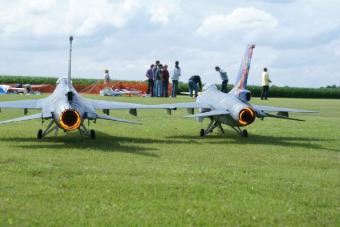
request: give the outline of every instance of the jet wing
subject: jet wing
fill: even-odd
[[[179,103],[163,104],[159,105],[162,106],[165,108],[175,109],[180,108],[185,108],[189,109],[202,108],[208,109],[212,108],[208,105],[204,105],[196,102],[191,102],[187,103]]]
[[[161,104],[156,105],[136,104],[132,103],[118,102],[101,100],[87,99],[88,101],[92,103],[93,107],[96,109],[104,109],[102,110],[109,109],[167,109],[188,108],[193,108],[191,109],[198,108],[210,108],[209,106],[200,104],[195,102],[185,103],[181,103]]]
[[[13,119],[2,121],[1,120],[0,124],[6,124],[15,122],[31,120],[45,118],[50,118],[52,117],[51,113],[49,116],[45,115],[43,117],[42,113],[36,113],[38,114],[28,115],[30,116],[25,116]]]
[[[103,109],[101,110],[110,109],[158,109],[167,108],[162,105],[147,105],[141,104],[127,103],[121,102],[107,101],[101,100],[87,99],[88,101],[92,103],[93,107],[96,109]]]
[[[305,113],[316,113],[316,111],[307,110],[299,109],[295,109],[279,107],[267,106],[256,105],[252,105],[252,106],[258,113],[265,112],[284,112],[288,113],[288,112]]]
[[[101,119],[106,120],[116,121],[124,123],[136,124],[140,124],[137,122],[135,122],[127,120],[114,117],[107,115],[97,114],[97,119]]]
[[[10,108],[27,109],[40,109],[42,108],[42,104],[44,99],[36,99],[34,100],[24,100],[14,101],[0,102],[0,108]]]
[[[256,112],[258,117],[269,117],[283,119],[299,121],[304,121],[299,119],[289,117],[289,113],[316,113],[316,111],[307,110],[299,109],[294,109],[279,107],[268,106],[252,105]],[[275,115],[267,113],[270,112],[277,112],[277,114]]]
[[[230,112],[225,110],[214,110],[206,112],[205,112],[192,115],[190,115],[184,116],[188,118],[197,117],[206,117],[215,116],[222,115],[226,115],[230,114]]]

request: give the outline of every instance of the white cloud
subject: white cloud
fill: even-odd
[[[106,0],[57,0],[18,0],[14,1],[1,3],[2,9],[0,13],[0,28],[1,36],[12,37],[32,36],[39,37],[74,34],[80,36],[91,36],[105,27],[113,27],[119,29],[124,28],[130,20],[143,11],[148,12],[150,21],[154,23],[165,24],[169,23],[171,17],[178,13],[180,8],[180,0],[166,0],[162,1],[150,0],[118,0],[114,1]]]
[[[183,71],[182,81],[186,81],[193,74],[201,74],[204,82],[221,82],[213,68],[216,64],[227,70],[232,84],[238,71],[244,49],[249,42],[257,44],[253,57],[249,80],[249,84],[259,84],[262,67],[268,67],[275,85],[304,86],[322,86],[335,83],[339,84],[340,58],[340,19],[338,15],[340,10],[339,0],[281,0],[275,1],[265,0],[215,1],[177,0],[12,0],[0,0],[0,59],[0,74],[25,75],[42,75],[59,76],[67,73],[68,34],[75,34],[73,66],[74,75],[78,77],[102,77],[103,69],[110,68],[114,78],[121,79],[141,80],[145,78],[145,71],[150,63],[158,59],[172,67],[175,60],[179,60]]]
[[[93,34],[96,30],[102,26],[112,26],[118,28],[124,27],[128,21],[135,15],[140,6],[140,0],[123,0],[114,2],[106,0],[99,0],[95,1],[87,0],[68,0],[64,1],[46,0],[22,0],[9,4],[4,4],[0,16],[0,24],[3,35],[10,37],[11,36],[31,35],[41,37],[55,35],[66,35],[72,33],[81,36],[88,36]]]
[[[249,7],[245,8],[238,8],[234,10],[231,14],[227,15],[222,14],[210,16],[204,19],[202,23],[198,29],[197,28],[197,33],[203,36],[211,36],[215,37],[218,36],[222,36],[228,32],[235,30],[248,29],[252,30],[261,29],[275,28],[278,24],[278,22],[275,17],[268,13],[264,11],[257,9],[253,7]]]
[[[164,25],[168,23],[171,16],[175,15],[180,9],[179,4],[180,2],[175,0],[169,1],[171,0],[165,0],[161,1],[155,1],[151,3],[151,7],[149,8],[149,12],[151,16],[150,20],[153,22],[162,24]]]

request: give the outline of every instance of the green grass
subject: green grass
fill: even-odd
[[[169,117],[164,110],[140,110],[138,118],[128,115],[127,111],[111,111],[112,116],[141,121],[143,125],[133,125],[103,121],[99,121],[93,126],[97,133],[97,140],[93,141],[80,137],[78,133],[60,134],[56,139],[52,136],[41,141],[36,141],[36,132],[41,126],[41,122],[33,121],[0,126],[0,226],[48,226],[52,226],[161,225],[258,226],[339,226],[340,176],[339,166],[340,138],[339,122],[340,118],[340,100],[284,99],[271,99],[266,102],[256,99],[254,103],[317,110],[317,114],[293,114],[307,122],[299,122],[274,119],[257,120],[248,128],[249,138],[242,138],[226,126],[224,136],[217,131],[205,138],[198,137],[199,129],[207,126],[207,121],[200,123],[182,117],[187,113],[183,110],[177,110]],[[143,103],[158,103],[179,101],[188,102],[190,98],[182,97],[176,99],[126,98],[114,98],[108,97],[104,99],[110,100]],[[23,111],[3,109],[0,115],[0,120],[21,116]],[[0,96],[0,101],[38,97],[14,96]]]

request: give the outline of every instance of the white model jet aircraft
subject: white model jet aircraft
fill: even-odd
[[[199,109],[200,113],[187,116],[185,117],[196,117],[197,120],[201,122],[205,118],[209,118],[210,122],[206,130],[202,129],[200,131],[200,136],[205,136],[212,132],[217,127],[224,133],[222,126],[222,124],[227,124],[243,137],[248,137],[248,133],[247,130],[241,130],[241,127],[249,125],[253,123],[256,117],[260,118],[271,117],[283,119],[295,120],[302,121],[298,119],[289,118],[289,112],[314,113],[316,112],[314,111],[267,106],[254,105],[250,104],[251,94],[249,90],[246,90],[247,82],[253,50],[256,45],[249,45],[246,50],[246,52],[242,62],[240,68],[236,83],[233,89],[228,94],[220,92],[215,85],[208,85],[204,86],[202,95],[197,97],[196,102],[188,103],[183,103],[165,104],[164,107],[170,109],[187,108],[190,113],[193,114],[195,107]],[[277,112],[277,114],[272,114],[272,112]]]
[[[41,128],[37,134],[37,138],[41,139],[53,131],[57,134],[59,128],[65,131],[79,130],[80,134],[95,139],[96,135],[94,130],[88,130],[85,126],[84,121],[101,119],[129,123],[136,123],[134,122],[109,116],[109,109],[129,109],[130,114],[137,115],[137,109],[148,109],[163,108],[156,105],[147,105],[117,102],[112,102],[100,100],[87,99],[79,95],[72,85],[71,76],[71,64],[72,44],[73,38],[71,35],[70,40],[69,60],[68,77],[62,77],[58,79],[56,88],[52,94],[46,98],[34,100],[24,100],[18,101],[0,102],[0,108],[18,108],[24,109],[25,116],[28,109],[41,109],[41,113],[34,114],[0,122],[0,124],[5,124],[14,122],[31,120],[35,119],[39,119],[43,120],[47,119],[51,120],[44,132]],[[96,110],[102,110],[106,115],[96,113]]]

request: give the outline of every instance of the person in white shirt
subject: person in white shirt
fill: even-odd
[[[105,87],[110,87],[111,85],[111,81],[109,73],[109,70],[107,69],[105,69],[104,72],[105,73],[104,80]]]
[[[177,60],[175,63],[175,66],[172,72],[172,77],[171,75],[172,83],[172,88],[171,97],[176,97],[178,90],[179,77],[181,76],[181,68],[179,67],[179,63]]]
[[[269,77],[268,70],[269,69],[265,68],[263,69],[262,78],[262,90],[261,97],[262,101],[263,99],[267,100],[268,98],[269,90],[269,86],[272,81],[271,81]]]

